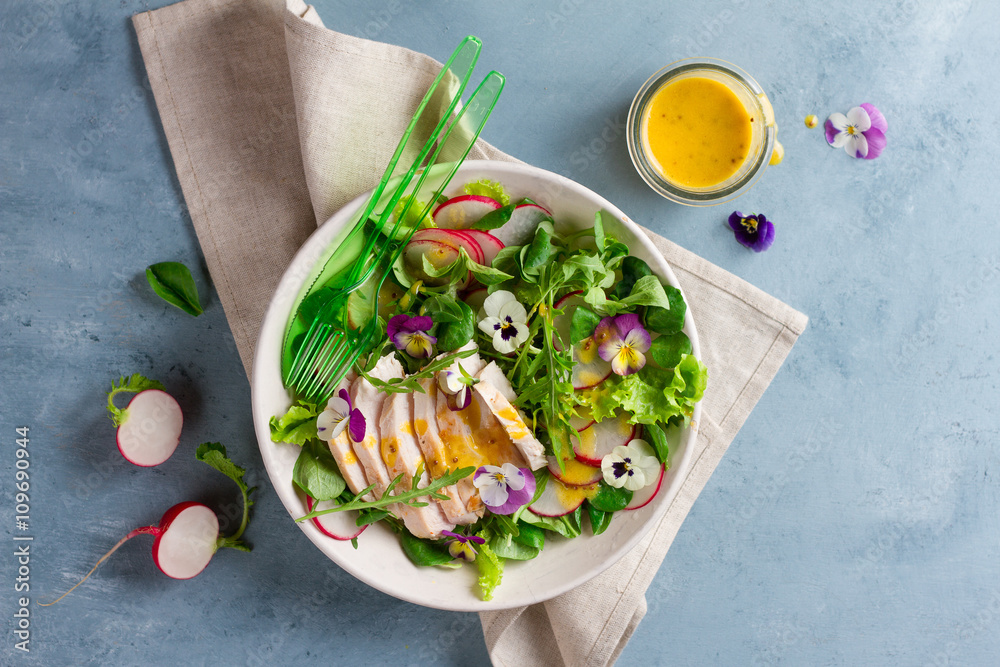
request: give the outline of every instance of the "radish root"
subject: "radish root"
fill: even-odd
[[[142,534],[147,534],[155,536],[159,534],[160,530],[157,526],[149,526],[133,530],[124,537],[109,550],[105,555],[101,557],[89,572],[75,585],[65,593],[54,601],[47,603],[38,602],[39,606],[47,607],[56,604],[71,593],[88,579],[104,561],[108,558],[126,542],[132,538]]]

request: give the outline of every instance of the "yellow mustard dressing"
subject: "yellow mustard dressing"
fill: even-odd
[[[441,428],[440,434],[447,461],[432,461],[430,467],[432,476],[442,476],[447,468],[455,469],[469,466],[478,468],[483,465],[500,465],[506,462],[511,462],[520,467],[526,465],[519,451],[513,443],[510,436],[500,423],[489,414],[485,414],[483,404],[478,400],[474,400],[465,409],[451,413],[468,428],[471,438],[446,427]]]
[[[642,124],[642,132],[654,167],[665,179],[679,186],[701,188],[719,185],[734,175],[746,160],[751,142],[751,129],[752,117],[735,93],[721,82],[706,77],[687,77],[668,83],[655,93]]]
[[[577,487],[568,487],[554,478],[550,478],[548,483],[554,483],[557,497],[560,503],[565,507],[571,507],[578,504],[584,500],[595,496],[598,491],[599,485],[595,484],[589,486]]]

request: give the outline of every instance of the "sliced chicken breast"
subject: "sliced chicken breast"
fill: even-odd
[[[341,433],[328,443],[331,452],[349,489],[356,494],[369,485],[363,468],[355,452],[346,427]],[[339,385],[334,395],[339,395],[340,390],[351,386],[351,381],[355,379],[355,375],[352,371]],[[371,499],[370,494],[366,494],[365,499]]]
[[[544,448],[527,426],[522,416],[494,383],[509,388],[509,382],[494,362],[489,362],[477,376],[481,381],[474,386],[475,393],[483,399],[490,410],[500,423],[531,469],[536,470],[547,465]]]

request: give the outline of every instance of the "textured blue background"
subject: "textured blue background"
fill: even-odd
[[[506,73],[509,85],[484,135],[503,150],[538,166],[565,174],[611,199],[634,218],[812,316],[809,327],[694,506],[648,593],[650,610],[620,664],[994,664],[1000,651],[1000,502],[996,485],[1000,246],[995,209],[1000,6],[980,0],[803,3],[791,0],[609,3],[575,0],[556,3],[317,3],[321,15],[334,30],[404,45],[442,58],[469,32],[486,43],[482,65]],[[166,579],[152,565],[148,538],[133,539],[60,606],[33,610],[31,654],[13,651],[14,557],[0,554],[0,663],[17,664],[480,664],[488,661],[476,616],[422,609],[367,589],[329,563],[291,522],[266,481],[251,427],[248,385],[185,210],[128,17],[166,2],[3,1],[0,13],[0,532],[11,545],[15,426],[31,427],[31,596],[42,600],[64,590],[128,529],[155,522],[166,506],[191,498],[222,508],[238,499],[229,482],[193,459],[193,444],[221,439],[261,487],[249,538],[254,553],[221,552],[201,576],[186,583]],[[788,157],[738,202],[740,209],[764,212],[778,224],[776,245],[762,256],[742,249],[723,224],[731,208],[688,209],[663,201],[643,184],[629,163],[622,127],[632,95],[662,65],[691,54],[725,58],[750,71],[771,95]],[[119,457],[102,403],[111,378],[136,371],[162,379],[187,410],[184,445],[167,464],[139,470]],[[874,102],[889,120],[888,149],[876,162],[854,161],[802,124],[804,115],[845,111],[862,102]],[[193,267],[208,309],[196,320],[154,298],[144,281],[146,264],[177,259]]]

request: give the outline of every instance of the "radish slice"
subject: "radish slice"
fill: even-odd
[[[482,310],[485,299],[489,296],[487,288],[481,287],[470,291],[463,299],[466,304],[469,305],[478,320],[480,311]]]
[[[353,511],[332,513],[313,518],[312,521],[323,534],[340,541],[348,541],[360,536],[368,526],[357,527],[356,522],[359,513]],[[332,501],[321,501],[315,504],[317,510],[327,509],[338,505]],[[307,495],[306,499],[307,511],[312,513],[315,500]]]
[[[612,368],[611,363],[604,360],[598,355],[598,344],[591,336],[573,348],[573,356],[574,364],[572,374],[572,381],[574,389],[585,389],[598,385],[612,374]]]
[[[532,238],[539,223],[545,220],[550,220],[554,218],[547,209],[535,204],[521,204],[515,208],[509,220],[501,227],[493,231],[493,235],[499,239],[504,245],[522,245]]]
[[[483,264],[485,257],[484,252],[481,247],[476,238],[464,230],[441,229],[440,231],[454,238],[454,242],[466,250],[472,260],[479,264]]]
[[[157,389],[148,389],[138,393],[133,397],[125,411],[125,417],[117,431],[117,445],[122,455],[133,464],[146,467],[159,465],[170,457],[178,445],[184,417],[179,406],[175,399],[165,392]]]
[[[600,466],[603,458],[612,452],[615,447],[627,445],[635,436],[635,427],[628,422],[624,413],[617,417],[597,422],[580,432],[578,437],[574,439],[574,453],[578,461],[593,466]]]
[[[462,195],[448,200],[441,204],[433,213],[433,219],[438,228],[451,229],[465,229],[469,227],[491,211],[501,208],[501,204],[492,198],[479,195]]]
[[[578,431],[582,431],[588,428],[596,422],[592,417],[590,413],[586,408],[581,408],[579,415],[575,415],[570,418],[570,423],[573,428]]]
[[[435,277],[427,275],[423,268],[423,258],[426,257],[432,266],[437,269],[442,269],[456,261],[459,257],[457,246],[432,240],[422,239],[409,242],[404,250],[404,264],[409,274],[431,285],[442,284],[447,281],[447,276]]]
[[[659,477],[656,482],[634,492],[631,502],[623,509],[630,510],[634,510],[645,506],[654,498],[661,488],[665,475],[666,466],[661,464],[661,469]]]
[[[481,263],[490,266],[498,253],[505,247],[503,243],[489,232],[483,230],[467,229],[462,231],[462,233],[470,236],[477,241],[484,254],[484,259]]]
[[[540,497],[528,507],[529,511],[539,516],[556,517],[571,513],[577,509],[589,495],[593,495],[597,487],[567,487],[556,478],[550,477]]]
[[[209,563],[216,550],[219,533],[219,523],[215,512],[203,504],[192,502],[185,502],[174,506],[164,514],[159,525],[160,532],[155,539],[152,551],[154,560],[161,571],[168,576],[177,579],[189,579],[200,573]]]
[[[571,487],[591,486],[599,482],[604,476],[601,468],[582,463],[574,459],[564,460],[564,470],[560,470],[557,457],[548,456],[548,471],[566,486]]]

